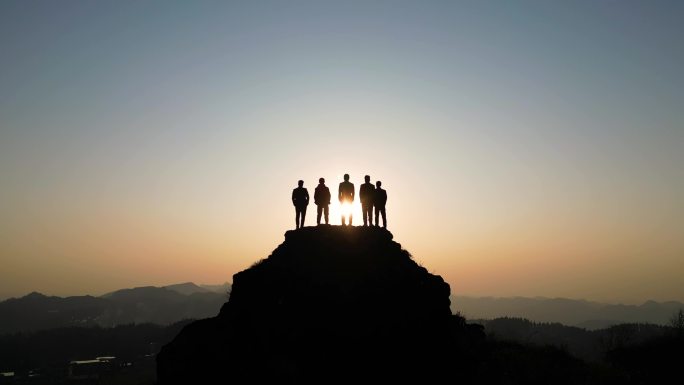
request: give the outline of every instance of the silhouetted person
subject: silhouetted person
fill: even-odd
[[[365,179],[365,183],[360,186],[359,195],[361,203],[362,209],[363,221],[363,225],[367,226],[368,224],[373,225],[373,209],[374,199],[375,187],[370,181],[370,176],[366,175],[364,179]]]
[[[350,207],[349,218],[349,225],[352,225],[352,221],[353,217],[351,210],[351,205],[354,200],[355,193],[354,186],[349,180],[349,175],[345,173],[344,178],[344,182],[339,184],[338,195],[339,201],[343,207],[347,203]],[[345,220],[346,220],[344,210],[342,212],[342,225],[346,225]]]
[[[387,195],[386,190],[382,189],[381,186],[382,185],[381,181],[376,181],[376,187],[374,196],[375,216],[375,226],[379,226],[379,214],[382,214],[383,228],[387,228],[386,216],[386,212],[385,207],[387,200]]]
[[[328,224],[329,220],[329,207],[331,199],[331,194],[329,188],[325,184],[325,179],[320,177],[319,181],[319,185],[315,188],[314,201],[317,206],[317,225],[320,225],[321,215],[324,212],[325,224]]]
[[[309,197],[308,190],[303,187],[304,181],[299,179],[298,183],[298,187],[293,190],[292,195],[292,201],[296,211],[296,228],[304,227],[307,206],[309,202]]]

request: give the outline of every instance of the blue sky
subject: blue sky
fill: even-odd
[[[122,286],[172,283],[178,281],[221,282],[275,248],[294,217],[288,194],[301,178],[311,190],[322,175],[334,189],[345,172],[359,185],[365,173],[382,180],[389,193],[388,218],[395,237],[425,265],[451,282],[453,292],[477,295],[540,295],[629,300],[682,299],[674,272],[682,270],[684,201],[684,81],[680,70],[684,67],[684,3],[673,1],[240,2],[167,2],[5,1],[0,4],[0,191],[0,257],[8,267],[0,297],[38,290],[59,294],[104,292]],[[151,271],[162,260],[166,268]]]

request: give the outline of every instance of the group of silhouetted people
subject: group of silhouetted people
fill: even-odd
[[[360,186],[359,193],[362,209],[364,226],[373,226],[373,209],[375,213],[375,226],[379,226],[379,217],[382,216],[383,228],[387,227],[385,206],[387,201],[387,194],[385,190],[381,188],[382,184],[379,180],[374,186],[370,181],[370,176],[365,175],[365,183]],[[329,189],[325,184],[325,178],[320,178],[319,183],[315,190],[314,198],[314,202],[317,206],[317,225],[321,225],[321,216],[324,216],[325,224],[329,223],[329,207],[331,199],[331,194]],[[298,187],[293,190],[292,195],[292,200],[296,213],[296,229],[304,226],[307,207],[310,199],[307,189],[303,187],[304,181],[299,179]],[[349,182],[349,174],[344,174],[344,181],[339,184],[338,193],[338,198],[341,205],[348,205],[351,207],[355,197],[355,188],[353,183]],[[341,217],[342,225],[346,225],[347,215],[349,220],[349,225],[352,225],[353,216],[350,208],[348,214],[343,211]]]

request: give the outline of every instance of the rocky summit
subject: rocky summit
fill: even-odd
[[[286,233],[285,240],[269,257],[234,275],[231,296],[216,317],[197,321],[185,327],[174,340],[163,348],[157,358],[158,384],[217,383],[340,383],[374,381],[418,381],[422,383],[452,382],[454,373],[463,361],[464,341],[470,338],[462,318],[450,314],[450,286],[439,276],[431,274],[415,262],[387,230],[373,227],[326,226],[300,228]]]

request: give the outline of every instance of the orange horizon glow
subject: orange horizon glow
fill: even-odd
[[[348,173],[358,195],[351,207],[354,227],[363,224],[358,192],[366,174],[387,189],[387,228],[420,265],[449,281],[453,295],[565,297],[630,302],[684,300],[680,276],[684,268],[684,75],[682,3],[678,2],[539,2],[533,6],[502,2],[406,2],[399,6],[393,2],[272,2],[176,2],[160,7],[144,2],[46,2],[0,1],[0,182],[0,299],[37,291],[51,295],[103,294],[120,288],[192,282],[208,284],[230,282],[234,274],[269,256],[296,223],[290,194],[301,178],[311,197],[305,225],[316,225],[315,187],[322,176],[331,192],[330,224],[339,226],[343,210],[337,198],[339,184]]]

